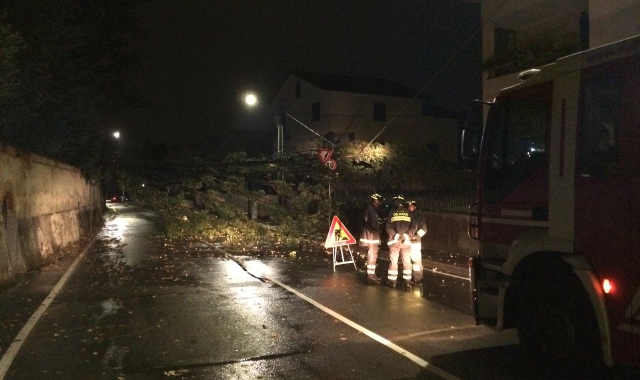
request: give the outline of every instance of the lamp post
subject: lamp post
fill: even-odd
[[[276,124],[278,133],[277,134],[277,147],[276,149],[278,156],[281,156],[284,150],[284,146],[283,126],[279,116],[275,115]],[[252,108],[258,105],[259,101],[257,95],[251,92],[244,95],[244,101],[248,107]]]
[[[283,125],[280,116],[278,116],[277,112],[274,112],[275,119],[277,128],[277,142],[276,151],[278,160],[277,165],[278,165],[277,178],[278,181],[283,181],[284,177],[284,173],[280,166],[282,163],[282,156],[284,152],[284,136]],[[246,107],[253,108],[259,104],[259,100],[257,96],[253,93],[249,92],[244,95],[244,100]],[[278,194],[278,202],[280,205],[283,201],[282,197]],[[257,214],[257,208],[256,210],[252,210]]]
[[[275,117],[278,133],[277,148],[277,152],[279,156],[281,156],[284,150],[283,143],[283,138],[284,140],[283,133],[283,126],[281,122],[280,117],[276,115]]]
[[[121,138],[121,134],[118,130],[111,132],[111,135],[116,142],[114,144],[114,152],[113,150],[114,155],[119,155],[121,152],[122,147],[121,146],[122,143]]]

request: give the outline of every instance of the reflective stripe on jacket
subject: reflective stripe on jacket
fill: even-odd
[[[412,221],[411,222],[411,229],[414,234],[411,241],[420,241],[422,237],[427,233],[427,228],[426,221],[423,215],[415,211],[410,213]]]
[[[388,215],[386,226],[386,230],[389,237],[391,239],[398,234],[401,236],[407,234],[410,239],[414,233],[411,230],[411,216],[407,209],[402,206],[399,206]]]
[[[370,203],[364,213],[364,226],[360,238],[359,242],[361,246],[366,246],[372,244],[380,244],[380,227],[378,219],[378,213],[376,208]]]

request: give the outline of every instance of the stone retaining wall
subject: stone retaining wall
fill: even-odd
[[[101,220],[102,210],[104,204],[99,185],[86,180],[77,168],[0,144],[0,199],[2,210],[0,214],[0,285],[9,282],[19,273],[23,273],[40,265],[50,256],[66,246],[76,242]]]

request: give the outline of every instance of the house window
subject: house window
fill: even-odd
[[[374,103],[374,107],[373,118],[374,121],[385,121],[386,119],[386,105],[383,103]]]
[[[589,47],[589,17],[588,12],[582,12],[579,19],[580,40],[581,42],[581,50],[587,50]]]
[[[427,147],[430,152],[437,154],[439,153],[439,144],[435,143],[430,143],[426,145],[428,146]]]
[[[319,121],[320,119],[320,103],[313,103],[311,107],[311,121]]]
[[[296,99],[300,99],[301,95],[301,83],[298,81],[296,84]]]
[[[350,141],[355,141],[355,134],[354,132],[350,132],[348,135],[349,142]]]
[[[503,28],[495,28],[494,35],[494,57],[498,58],[506,55],[511,50],[515,49],[516,45],[516,34],[515,30]]]

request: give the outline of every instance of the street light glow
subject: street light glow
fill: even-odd
[[[121,138],[120,137],[120,133],[121,132],[117,131],[113,133],[113,136],[117,139]]]
[[[245,96],[245,102],[248,106],[252,106],[256,105],[258,100],[255,94],[250,93]]]

